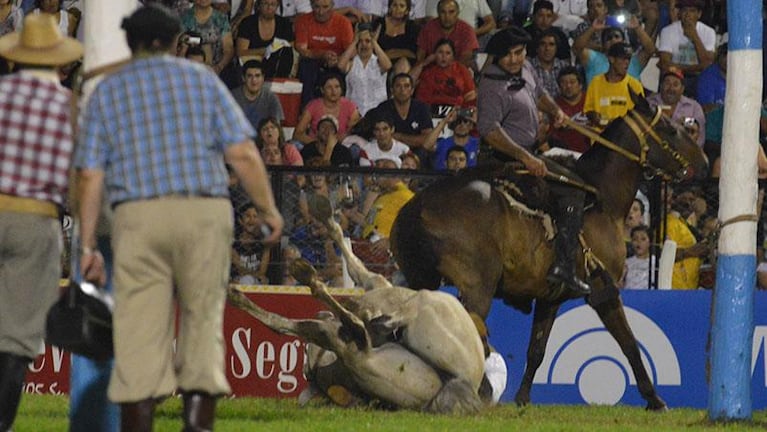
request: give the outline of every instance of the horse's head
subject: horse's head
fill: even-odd
[[[708,172],[706,158],[701,148],[692,139],[683,127],[661,113],[660,109],[653,110],[644,98],[636,94],[629,88],[632,100],[636,107],[623,118],[627,125],[632,129],[639,143],[639,162],[652,176],[657,174],[670,179],[677,180],[704,179]]]

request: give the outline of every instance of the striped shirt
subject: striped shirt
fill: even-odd
[[[174,194],[228,197],[228,177],[222,156],[227,146],[245,141],[255,134],[249,122],[226,88],[212,71],[202,65],[167,55],[162,55],[135,60],[98,84],[89,101],[82,119],[80,139],[75,158],[75,166],[79,168],[103,170],[110,203],[148,199]]]
[[[0,78],[0,193],[15,196],[53,202],[60,205],[64,204],[68,183],[68,172],[73,146],[73,140],[70,119],[71,108],[69,91],[53,80],[41,78],[34,73],[25,71]]]

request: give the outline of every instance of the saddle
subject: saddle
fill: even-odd
[[[491,183],[495,190],[505,197],[510,207],[524,215],[540,219],[547,241],[553,240],[556,230],[556,221],[551,215],[552,196],[551,189],[552,182],[557,182],[585,190],[586,196],[584,211],[599,204],[599,194],[595,188],[577,179],[567,178],[557,174],[545,177],[536,177],[529,174],[522,163],[514,161],[506,163],[498,175],[493,175]],[[581,232],[579,239],[584,257],[584,268],[587,279],[593,279],[599,278],[609,289],[600,291],[598,295],[589,296],[589,303],[593,305],[598,304],[611,298],[619,293],[615,284],[602,262],[593,252]],[[571,157],[560,157],[555,157],[557,163],[567,168],[573,169],[575,160]]]

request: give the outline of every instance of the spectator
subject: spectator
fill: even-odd
[[[698,241],[688,223],[687,219],[693,212],[693,202],[695,197],[691,192],[681,193],[672,199],[671,206],[666,218],[666,239],[676,242],[677,247],[674,267],[672,273],[672,289],[697,289],[699,284],[699,274],[702,258],[709,253],[710,247],[706,241]]]
[[[297,16],[308,13],[312,11],[310,0],[281,0],[278,5],[277,14],[282,17],[289,19],[292,24]],[[256,7],[256,0],[242,0],[239,8],[236,14],[232,20],[232,27],[234,28],[245,18],[257,12]]]
[[[278,120],[273,117],[267,117],[262,119],[258,124],[256,142],[261,151],[267,165],[304,166],[302,155],[292,143],[286,143],[284,137],[283,130]],[[279,156],[279,163],[275,158],[274,151],[269,149],[276,149]],[[271,155],[268,159],[266,156],[267,153]]]
[[[95,229],[104,178],[108,178],[108,199],[115,210],[113,236],[115,259],[114,285],[116,310],[114,314],[115,366],[109,385],[109,398],[121,405],[122,430],[151,430],[157,401],[178,391],[184,402],[184,428],[213,430],[216,397],[230,391],[225,372],[225,349],[222,326],[233,227],[224,157],[231,165],[272,233],[264,242],[275,243],[281,236],[283,221],[275,205],[265,168],[251,139],[253,129],[222,83],[207,68],[169,55],[181,31],[181,22],[168,10],[160,6],[141,7],[121,23],[134,57],[130,62],[101,81],[93,93],[83,115],[81,138],[74,160],[79,172],[79,202],[82,246],[81,267],[86,281],[103,282],[104,275],[96,248]],[[174,347],[174,303],[178,302],[180,328]],[[189,104],[189,101],[212,100],[219,105]],[[123,106],[130,106],[133,115],[124,115]],[[175,250],[172,258],[166,251]],[[138,266],[141,272],[130,271]]]
[[[72,37],[76,36],[79,23],[79,17],[73,13],[63,9],[61,0],[35,0],[35,8],[31,13],[47,13],[54,16],[62,34]]]
[[[588,87],[584,104],[584,111],[588,118],[595,126],[604,127],[612,120],[625,114],[635,106],[630,95],[630,91],[639,96],[644,96],[643,85],[637,80],[627,74],[628,66],[634,52],[629,45],[624,43],[612,44],[608,52],[609,68],[607,72],[596,77]]]
[[[447,154],[446,170],[455,173],[457,173],[467,167],[467,163],[468,155],[465,147],[455,145],[448,149]]]
[[[336,12],[347,17],[353,24],[366,23],[370,23],[374,16],[382,16],[382,3],[378,0],[374,1],[368,0],[338,0],[334,6]]]
[[[372,207],[367,216],[367,223],[363,230],[363,237],[372,242],[372,251],[376,254],[387,254],[390,248],[389,240],[394,221],[401,208],[415,195],[398,177],[386,175],[377,176],[375,183],[371,188],[371,192],[376,196]],[[375,167],[385,169],[395,169],[400,167],[400,160],[386,157],[375,161]]]
[[[14,32],[20,31],[22,27],[22,23],[24,14],[21,9],[14,4],[14,0],[0,0],[0,36]]]
[[[650,289],[649,282],[651,262],[653,267],[655,267],[655,257],[650,255],[650,229],[646,225],[640,224],[631,229],[631,241],[633,254],[626,259],[624,267],[624,282],[622,286],[623,289]]]
[[[346,74],[346,85],[348,98],[356,104],[361,115],[365,115],[370,109],[374,108],[387,99],[386,84],[387,73],[393,64],[377,42],[377,34],[372,34],[369,23],[356,33],[354,42],[346,50],[339,60],[339,69]]]
[[[223,70],[230,65],[234,56],[234,46],[228,17],[212,7],[211,0],[194,0],[194,7],[184,12],[181,16],[181,20],[184,32],[194,32],[201,35],[201,42],[203,49],[208,51],[206,56],[209,60],[214,72],[220,76]]]
[[[696,98],[703,110],[706,114],[710,113],[714,108],[724,105],[726,88],[727,57],[728,49],[728,44],[724,43],[718,47],[716,55],[716,62],[707,67],[700,75],[697,82]]]
[[[401,168],[401,156],[411,151],[408,146],[398,141],[394,137],[394,122],[390,119],[386,117],[380,117],[374,121],[374,139],[369,142],[362,143],[361,148],[363,152],[360,157],[360,166],[369,166],[381,159],[388,159],[392,160],[397,168]]]
[[[394,121],[394,139],[402,142],[414,151],[423,159],[424,154],[417,153],[423,149],[424,141],[433,127],[429,107],[421,101],[413,98],[414,86],[412,77],[405,72],[394,76],[392,82],[392,97],[382,103],[367,114],[365,123],[370,126],[371,136],[374,120],[378,118],[386,118]]]
[[[82,45],[74,39],[64,36],[50,14],[30,14],[25,18],[22,31],[0,37],[0,55],[17,64],[20,71],[0,78],[0,118],[4,119],[0,134],[0,191],[0,260],[4,269],[0,273],[0,346],[0,431],[11,431],[18,410],[28,366],[38,355],[43,344],[46,315],[50,307],[58,298],[58,282],[61,275],[62,227],[59,221],[59,209],[64,205],[68,186],[68,170],[74,145],[71,118],[71,92],[60,85],[56,67],[79,59],[83,53]],[[103,266],[103,258],[98,256],[99,264]]]
[[[470,167],[476,166],[478,160],[479,148],[479,139],[469,134],[475,126],[475,120],[476,114],[474,109],[461,109],[457,110],[453,110],[444,118],[439,123],[431,132],[425,144],[426,149],[433,153],[431,159],[434,170],[448,170],[447,163],[448,150],[455,146],[464,148],[466,155],[466,165]],[[438,139],[447,125],[448,125],[454,133],[449,137]]]
[[[260,62],[256,60],[248,60],[242,67],[243,85],[232,90],[232,95],[254,128],[261,123],[263,119],[271,117],[282,123],[284,119],[284,113],[280,102],[277,96],[271,92],[270,88],[264,85],[265,78],[264,71],[264,65]]]
[[[532,19],[529,24],[525,29],[531,37],[531,41],[527,46],[527,56],[531,57],[535,55],[537,50],[537,42],[541,34],[551,28],[551,32],[555,34],[556,40],[556,58],[569,62],[571,58],[570,46],[568,38],[560,28],[552,26],[556,16],[552,2],[548,0],[536,0],[533,7]]]
[[[329,71],[337,71],[339,57],[353,41],[354,33],[351,24],[347,18],[333,10],[334,5],[333,0],[312,0],[312,13],[299,16],[295,21],[296,49],[300,55],[299,66],[299,79],[303,83],[302,98],[302,105],[308,103],[314,96],[318,77],[325,74]]]
[[[263,72],[266,79],[271,79],[275,77],[285,78],[290,76],[294,64],[293,51],[293,44],[295,40],[292,24],[289,19],[276,14],[280,0],[261,0],[258,5],[258,13],[247,17],[241,23],[238,28],[236,43],[236,52],[241,61],[245,61],[253,59],[262,61],[264,65]]]
[[[317,126],[317,130],[316,139],[305,146],[301,151],[301,155],[305,161],[316,158],[320,158],[326,165],[351,167],[354,163],[350,149],[339,143],[338,133],[339,127],[337,119],[331,115],[326,115],[319,119]]]
[[[636,227],[644,224],[644,213],[645,211],[644,202],[636,197],[633,201],[628,213],[624,221],[624,238],[626,243],[627,257],[633,255],[634,253],[632,242],[632,230]]]
[[[702,11],[702,0],[676,0],[676,6],[680,16],[679,20],[670,24],[662,29],[660,33],[658,46],[659,56],[659,66],[663,72],[674,66],[678,67],[685,75],[685,83],[686,95],[694,98],[697,87],[697,76],[714,61],[715,53],[716,34],[714,29],[699,21]]]
[[[479,39],[484,36],[490,34],[496,27],[495,19],[491,10],[486,0],[457,0],[459,11],[458,18],[469,25],[474,29],[476,37]],[[432,18],[438,17],[438,0],[428,0],[426,6],[426,13],[427,17]]]
[[[388,10],[385,16],[377,20],[374,28],[378,28],[378,42],[393,64],[393,74],[407,73],[415,61],[417,52],[417,40],[420,28],[409,16],[412,5],[411,0],[388,0]]]
[[[606,72],[609,68],[609,62],[606,54],[613,45],[625,43],[625,34],[619,27],[606,27],[603,23],[596,21],[584,33],[574,40],[573,50],[578,60],[585,72],[585,84],[587,88],[595,77]],[[641,79],[641,74],[656,50],[654,42],[641,27],[635,17],[632,17],[628,26],[635,29],[641,44],[641,49],[633,53],[628,68],[628,74],[637,80]],[[596,50],[586,47],[592,36],[597,30],[601,31],[601,38],[602,50]]]
[[[685,120],[691,118],[696,121],[698,132],[701,128],[705,128],[705,115],[702,108],[698,102],[688,97],[683,95],[684,89],[684,76],[681,70],[673,66],[663,73],[660,85],[660,91],[648,97],[647,100],[652,107],[656,107],[660,106],[664,111],[664,113],[683,126]],[[704,146],[705,135],[698,133],[696,137],[696,141],[701,148]]]
[[[339,141],[343,140],[349,131],[360,119],[360,114],[354,102],[343,96],[342,78],[337,74],[328,74],[320,80],[322,96],[311,101],[305,108],[299,119],[292,138],[306,144],[315,139],[320,118],[330,114],[338,121],[337,130]]]
[[[537,42],[536,50],[536,54],[530,61],[537,76],[542,85],[549,93],[551,97],[556,98],[559,93],[557,78],[561,70],[569,66],[571,62],[556,58],[556,34],[550,29],[541,33]]]
[[[594,51],[602,51],[603,48],[601,38],[602,29],[598,28],[606,25],[606,21],[608,14],[607,6],[605,0],[587,0],[587,13],[583,20],[570,34],[571,39],[574,41],[587,31],[590,30],[590,36],[584,40],[582,49],[590,49]],[[573,45],[573,51],[577,53]]]
[[[324,223],[309,215],[311,221],[298,227],[290,236],[290,242],[296,246],[300,253],[301,258],[305,259],[317,270],[318,276],[322,281],[333,286],[342,286],[343,282],[342,273],[341,260],[336,251],[333,241],[330,237],[327,228]],[[314,200],[308,205],[315,205]]]
[[[209,64],[208,59],[205,52],[200,45],[188,46],[190,47],[185,48],[183,57],[191,61],[199,63],[208,66]]]
[[[439,0],[437,8],[439,17],[428,21],[419,34],[417,42],[417,62],[421,64],[436,48],[439,41],[446,38],[452,40],[455,60],[467,67],[472,65],[474,52],[480,48],[473,27],[458,18],[459,6],[456,0]]]
[[[232,247],[230,281],[244,285],[269,284],[267,273],[270,261],[271,249],[264,246],[261,228],[263,223],[258,214],[257,208],[253,204],[249,203],[237,211],[237,224],[235,228],[235,237]]]
[[[579,24],[583,22],[583,17],[587,15],[588,11],[588,5],[586,0],[558,0],[560,1],[553,2],[554,8],[555,19],[552,25],[563,30],[567,33],[569,33],[576,29]]]
[[[474,106],[476,102],[476,93],[474,81],[471,73],[467,67],[456,61],[454,45],[450,39],[442,39],[436,44],[434,53],[428,56],[411,70],[411,75],[417,84],[416,91],[416,98],[432,106],[432,113],[441,112],[440,106]]]
[[[567,146],[552,136],[552,132],[553,128],[551,116],[547,113],[540,110],[538,112],[538,130],[534,145],[535,152],[539,154],[546,154],[554,148],[567,149]]]
[[[584,113],[583,109],[585,100],[585,94],[583,90],[583,77],[579,70],[572,65],[561,70],[558,77],[559,94],[555,100],[555,102],[570,119],[575,122],[584,126],[588,125],[588,119]],[[555,128],[552,132],[552,138],[564,143],[566,149],[582,153],[586,151],[590,148],[590,141],[587,137],[571,128],[564,127],[562,128]]]

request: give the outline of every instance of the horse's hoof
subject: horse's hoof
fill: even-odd
[[[313,267],[307,260],[303,259],[296,259],[292,261],[289,267],[289,272],[296,280],[305,285],[310,285],[312,280],[317,276],[316,270]]]
[[[669,410],[669,409],[665,402],[661,398],[656,396],[656,397],[649,401],[645,409],[649,411],[660,412],[665,412]]]
[[[522,407],[526,406],[530,404],[530,400],[529,396],[522,396],[518,394],[519,395],[516,395],[514,400],[517,406]]]

